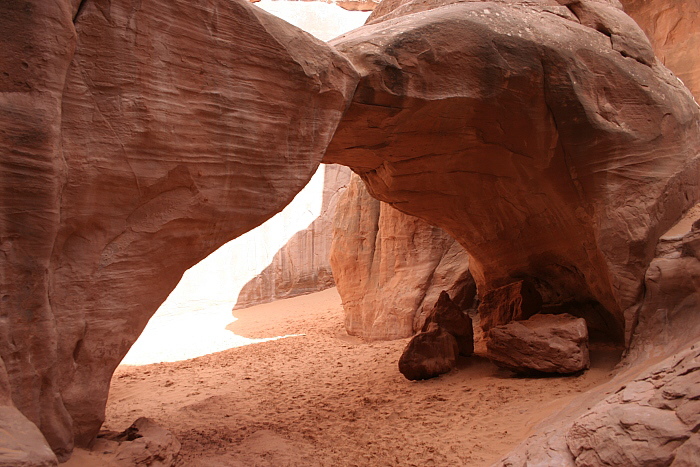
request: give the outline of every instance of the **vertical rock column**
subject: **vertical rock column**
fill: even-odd
[[[111,375],[148,320],[188,268],[223,244],[278,213],[312,177],[356,85],[358,75],[348,61],[321,41],[241,0],[172,1],[87,0],[73,4],[19,0],[0,4],[2,68],[0,72],[0,181],[3,194],[0,216],[2,311],[0,322],[0,349],[15,406],[38,427],[61,459],[67,458],[74,444],[87,445],[102,424]]]

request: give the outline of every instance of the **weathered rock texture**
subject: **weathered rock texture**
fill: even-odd
[[[458,307],[451,299],[449,295],[446,291],[442,291],[430,314],[427,317],[424,325],[421,330],[425,332],[429,330],[431,325],[435,325],[454,336],[458,344],[459,350],[459,354],[463,356],[471,356],[474,350],[474,337],[473,326],[471,318]]]
[[[576,421],[566,435],[567,444],[573,455],[577,466],[634,466],[671,465],[675,451],[700,427],[700,362],[698,352],[694,351],[686,358],[655,371],[624,386],[614,395],[606,399]]]
[[[243,308],[280,299],[287,298],[323,290],[335,285],[330,264],[333,223],[338,200],[344,191],[350,179],[351,171],[347,167],[335,165],[327,165],[323,167],[324,177],[323,199],[321,213],[317,219],[313,221],[309,227],[296,233],[274,257],[270,265],[244,286],[239,294],[235,309]]]
[[[638,322],[631,340],[631,346],[616,377],[609,383],[581,396],[559,413],[542,423],[539,432],[521,444],[498,465],[516,466],[539,465],[603,465],[603,459],[610,465],[697,465],[697,422],[687,416],[692,412],[697,419],[700,381],[698,339],[697,311],[700,306],[699,297],[700,260],[696,251],[699,228],[697,205],[680,225],[688,229],[673,228],[677,235],[662,238],[657,245],[657,255],[647,271],[644,296],[637,308]],[[649,362],[664,360],[653,368],[648,368]]]
[[[696,1],[656,0],[621,0],[625,10],[640,26],[648,37],[658,58],[681,79],[684,83],[695,95],[696,99],[700,99],[700,56],[697,52],[700,48],[700,3]]]
[[[422,328],[427,315],[432,309],[441,291],[446,290],[462,310],[472,305],[476,291],[474,282],[469,271],[469,258],[462,247],[443,231],[415,217],[404,214],[371,197],[359,177],[353,176],[346,191],[339,200],[333,230],[333,242],[331,248],[331,267],[343,303],[347,333],[369,339],[396,339],[410,336]]]
[[[152,315],[187,269],[223,243],[256,226],[280,210],[302,188],[316,168],[357,80],[356,73],[345,59],[324,44],[242,0],[227,0],[131,2],[127,0],[0,2],[0,91],[0,184],[3,193],[0,217],[2,315],[0,319],[0,356],[5,363],[13,404],[40,429],[59,458],[65,459],[75,444],[89,444],[101,426],[111,374]]]
[[[626,466],[671,466],[697,465],[697,457],[692,458],[698,447],[697,430],[700,423],[700,350],[695,345],[631,378],[627,372],[610,383],[594,390],[594,394],[583,394],[584,399],[573,407],[567,417],[558,414],[559,421],[548,420],[543,423],[544,433],[531,437],[496,465],[519,467],[538,465],[555,465],[563,467]]]
[[[478,309],[480,317],[480,324],[484,332],[489,331],[492,327],[507,324],[515,320],[525,320],[541,311],[542,305],[542,298],[539,293],[533,285],[527,281],[518,281],[490,291],[482,298]]]
[[[459,346],[454,336],[433,323],[427,330],[419,333],[411,339],[398,361],[399,370],[408,380],[423,380],[433,378],[450,371],[455,367],[457,357],[459,353]]]
[[[668,356],[700,340],[700,318],[697,313],[700,308],[700,225],[695,224],[692,230],[683,235],[661,239],[657,245],[656,258],[651,262],[645,277],[645,290],[643,298],[635,309],[630,310],[630,320],[637,323],[632,339],[631,348],[626,360],[631,363],[638,363],[652,357]]]
[[[396,208],[443,228],[469,251],[471,271],[482,294],[518,279],[532,279],[547,304],[598,301],[609,314],[621,339],[625,310],[637,301],[657,238],[700,198],[698,182],[699,109],[688,90],[653,57],[651,46],[635,23],[611,2],[580,1],[567,7],[553,1],[434,3],[408,0],[381,17],[375,9],[375,22],[338,38],[331,43],[350,58],[363,78],[323,160],[350,165],[365,181],[371,194]]]
[[[524,321],[514,321],[508,324],[494,327],[490,330],[487,342],[487,357],[497,365],[521,373],[536,372],[570,374],[589,368],[590,364],[587,327],[584,319],[575,317],[568,314],[554,315],[538,314]]]

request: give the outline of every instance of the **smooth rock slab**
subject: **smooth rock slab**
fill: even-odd
[[[25,417],[14,406],[0,406],[0,467],[52,467],[58,465],[58,461],[39,429]]]
[[[576,420],[566,434],[567,443],[578,467],[596,467],[602,465],[618,467],[639,466],[697,465],[698,458],[689,457],[698,451],[697,431],[700,426],[700,351],[694,346],[663,362],[646,374],[620,388],[612,395],[594,406],[585,414]]]
[[[452,335],[433,324],[428,331],[421,332],[411,339],[400,358],[398,364],[400,372],[409,380],[423,380],[433,378],[450,371],[455,367],[459,349],[456,339]]]
[[[555,315],[538,314],[525,321],[514,321],[508,324],[491,328],[487,343],[487,357],[497,365],[521,373],[536,372],[570,374],[589,368],[588,332],[585,320],[567,314]]]

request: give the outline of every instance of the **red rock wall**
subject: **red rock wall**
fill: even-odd
[[[428,312],[432,309],[442,290],[446,290],[463,309],[471,306],[476,291],[469,269],[469,257],[460,245],[445,232],[415,217],[407,215],[371,197],[360,178],[354,175],[348,188],[339,201],[333,229],[333,243],[331,249],[331,266],[344,307],[346,329],[349,334],[372,340],[406,338],[421,328]]]
[[[14,404],[39,427],[58,456],[65,459],[74,444],[87,445],[101,426],[111,373],[185,270],[222,244],[256,226],[283,208],[312,176],[356,83],[356,74],[347,61],[324,44],[243,1],[231,0],[129,2],[99,0],[69,3],[34,1],[0,3],[0,51],[4,74],[0,74],[0,181],[4,195],[0,216],[2,315],[0,322],[0,355],[6,367]]]

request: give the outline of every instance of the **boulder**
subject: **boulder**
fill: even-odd
[[[433,378],[450,371],[456,366],[456,360],[459,353],[459,347],[455,337],[434,324],[425,331],[421,332],[412,338],[404,350],[398,362],[399,370],[408,380],[423,380]]]
[[[474,350],[474,334],[472,321],[468,314],[464,313],[451,299],[449,295],[446,291],[442,291],[430,314],[427,317],[422,330],[424,332],[428,331],[432,325],[436,325],[443,330],[453,335],[458,343],[459,351],[459,355],[464,356],[471,356]]]
[[[692,92],[696,99],[700,100],[700,58],[697,53],[700,43],[700,3],[691,1],[659,0],[621,0],[625,10],[639,25],[649,39],[656,55],[663,64],[675,73]]]
[[[241,289],[234,310],[282,299],[319,291],[335,286],[330,263],[330,258],[333,224],[338,199],[345,190],[350,178],[351,172],[347,167],[335,165],[323,165],[324,174],[323,197],[321,213],[307,228],[298,232],[275,254],[270,265],[250,281]]]
[[[490,291],[484,295],[479,306],[480,324],[484,332],[488,332],[491,328],[509,323],[516,320],[526,320],[542,310],[542,297],[532,284],[527,281],[518,281]]]
[[[470,253],[470,268],[481,294],[524,278],[536,284],[546,305],[598,302],[623,340],[624,311],[638,301],[647,265],[653,259],[655,242],[699,197],[700,110],[689,91],[652,54],[652,48],[639,29],[614,2],[559,2],[550,1],[468,2],[400,0],[387,12],[383,5],[374,10],[370,23],[330,42],[347,56],[362,74],[357,90],[323,160],[348,165],[363,178],[371,195],[401,211],[435,224],[454,237]]]
[[[469,271],[469,257],[461,246],[445,232],[415,217],[407,215],[371,197],[359,177],[353,176],[346,191],[340,198],[334,223],[330,260],[336,285],[343,302],[346,329],[349,334],[372,340],[405,338],[412,335],[423,327],[426,318],[443,290],[447,291],[461,309],[471,308],[477,289]]]
[[[68,457],[74,445],[87,446],[101,428],[111,375],[152,314],[176,285],[184,271],[226,242],[258,225],[282,209],[308,181],[317,167],[359,77],[347,60],[327,45],[242,0],[169,1],[29,1],[0,3],[0,91],[0,186],[4,194],[0,213],[2,316],[0,323],[0,357],[4,362],[14,405],[39,428],[61,462]]]
[[[700,305],[700,263],[697,248],[699,228],[700,206],[696,205],[683,219],[661,238],[657,245],[657,255],[646,273],[644,297],[628,313],[628,321],[637,323],[629,337],[628,349],[612,381],[579,396],[560,412],[545,420],[536,432],[496,465],[523,467],[530,465],[559,465],[565,467],[584,465],[696,465],[698,443],[697,434],[700,394],[697,389],[700,385],[696,368],[700,359],[697,343],[700,336],[697,320],[697,310]],[[652,367],[648,365],[660,361]]]
[[[514,321],[508,324],[494,327],[490,330],[487,342],[487,357],[500,367],[520,373],[536,372],[568,374],[588,369],[590,365],[587,328],[585,320],[568,314],[552,315],[538,314],[524,321]]]

